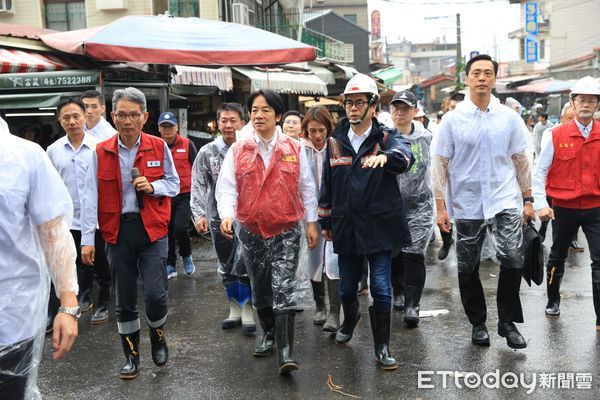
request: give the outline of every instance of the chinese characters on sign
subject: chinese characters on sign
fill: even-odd
[[[525,2],[525,31],[526,35],[525,40],[525,58],[527,63],[537,62],[539,54],[537,37],[538,33],[538,2]]]
[[[0,77],[0,90],[23,89],[62,88],[88,86],[94,86],[98,84],[100,73],[97,71],[60,71],[60,72],[9,74],[2,74]]]

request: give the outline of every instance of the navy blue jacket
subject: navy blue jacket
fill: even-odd
[[[339,254],[352,255],[350,254],[364,255],[398,249],[412,245],[402,199],[396,178],[397,175],[406,171],[413,165],[414,159],[409,146],[400,136],[386,129],[373,118],[371,132],[360,148],[358,154],[353,150],[347,134],[351,126],[347,118],[340,121],[328,143],[324,159],[319,202],[319,221],[321,228],[332,231],[334,251]],[[362,169],[362,165],[366,157],[383,153],[387,155],[388,160],[384,167]]]

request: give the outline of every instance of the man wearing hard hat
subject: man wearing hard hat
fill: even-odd
[[[547,266],[547,285],[548,303],[545,311],[547,315],[557,317],[560,313],[560,286],[564,271],[564,265],[573,236],[581,226],[588,242],[591,258],[593,298],[596,317],[596,329],[600,332],[600,181],[598,175],[600,168],[600,124],[593,121],[593,114],[600,109],[600,81],[588,76],[577,81],[571,91],[570,100],[574,114],[574,119],[552,129],[552,139],[543,144],[534,176],[534,196],[539,218],[543,221],[553,220],[553,242]],[[546,196],[552,198],[552,209],[546,201]]]
[[[364,259],[368,259],[370,268],[370,286],[373,303],[369,310],[377,360],[380,367],[386,370],[397,369],[397,363],[389,351],[391,297],[391,251],[410,245],[411,241],[402,200],[395,175],[405,172],[412,166],[414,159],[409,148],[398,135],[385,130],[374,117],[379,97],[375,82],[366,75],[357,74],[348,83],[343,94],[343,102],[347,115],[338,125],[329,141],[325,156],[319,202],[319,222],[325,239],[333,241],[334,251],[339,255],[340,293],[344,314],[344,322],[336,334],[336,343],[345,345],[352,337],[353,331],[360,317],[357,290],[363,271],[362,267]]]

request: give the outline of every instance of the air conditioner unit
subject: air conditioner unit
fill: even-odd
[[[5,13],[15,13],[15,1],[13,0],[0,0],[0,13],[4,14]]]
[[[128,7],[127,0],[96,0],[96,8],[99,10],[116,10],[127,9]]]
[[[249,25],[249,13],[248,15],[249,10],[247,5],[242,3],[232,3],[232,22],[244,25]]]

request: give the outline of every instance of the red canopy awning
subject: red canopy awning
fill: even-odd
[[[13,73],[36,72],[58,71],[60,70],[71,69],[72,67],[65,62],[53,56],[19,50],[7,49],[0,49],[0,73]]]

